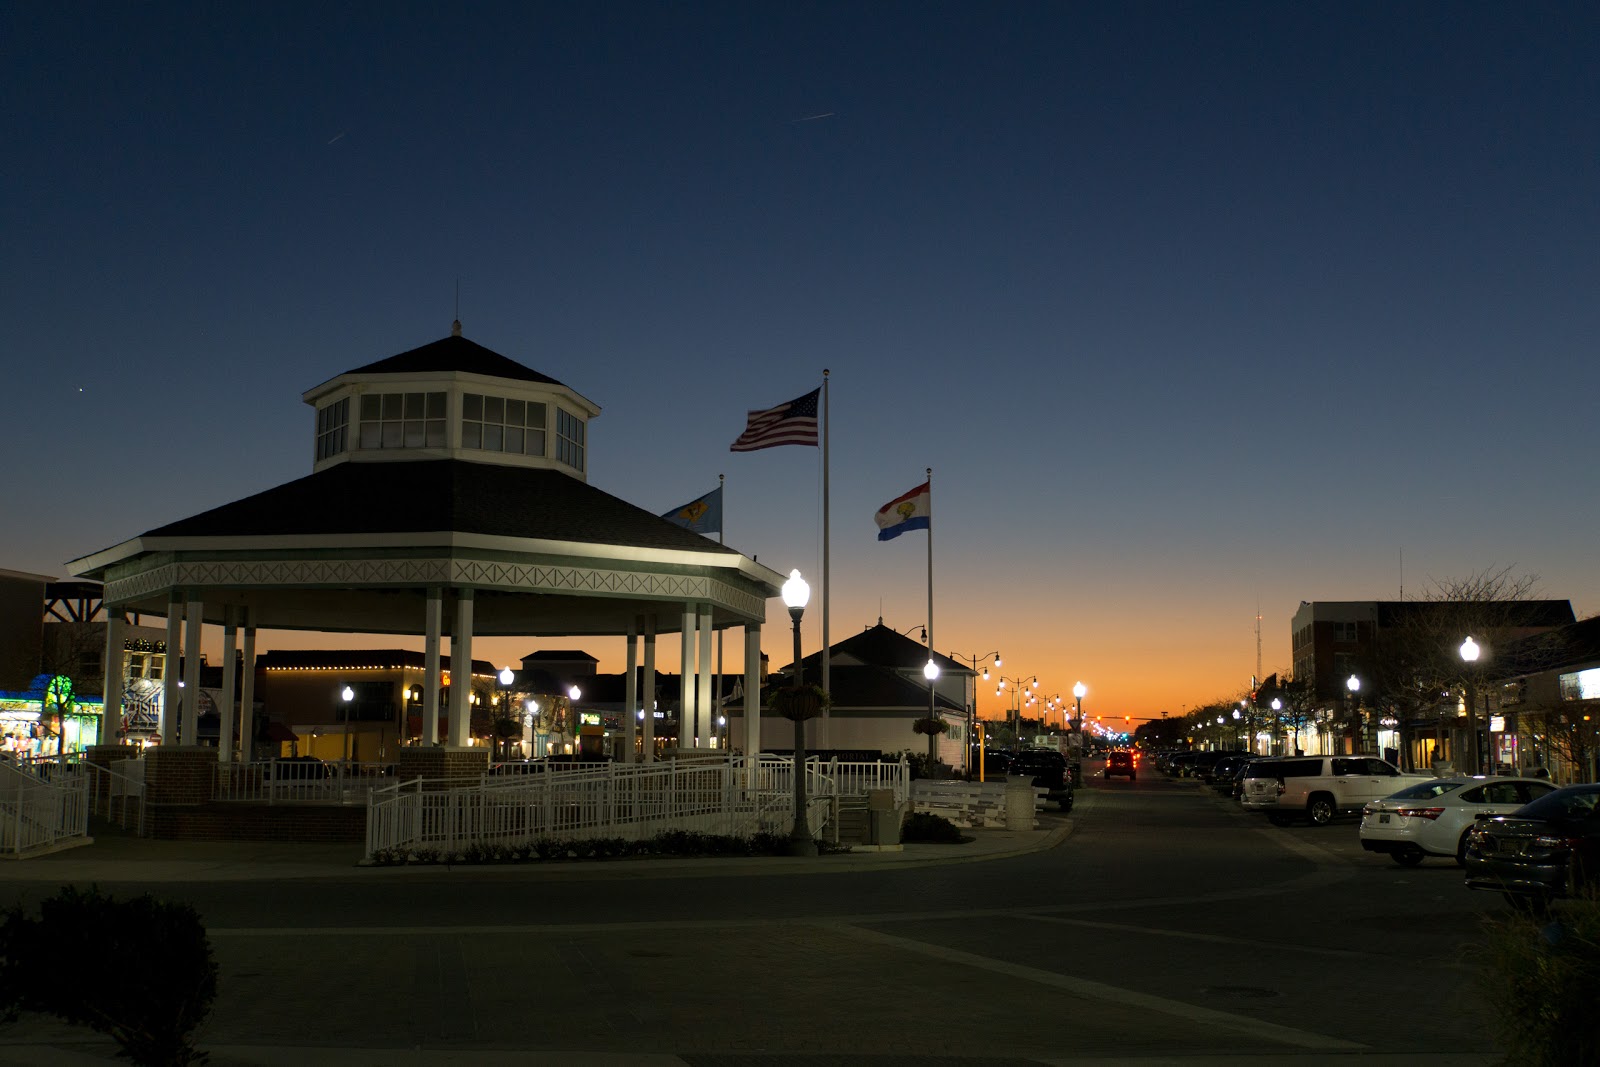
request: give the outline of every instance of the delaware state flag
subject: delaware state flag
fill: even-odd
[[[689,530],[703,534],[714,532],[722,532],[722,486],[685,505],[665,513],[661,516]]]
[[[878,539],[884,541],[896,537],[905,532],[915,530],[930,530],[931,500],[930,482],[926,482],[886,504],[875,514],[875,521],[879,528]]]

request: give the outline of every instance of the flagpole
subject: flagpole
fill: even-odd
[[[723,702],[723,687],[724,683],[723,664],[723,644],[724,630],[717,629],[716,701],[719,711],[719,717],[726,719],[726,709]],[[725,484],[725,474],[719,474],[719,483],[718,496],[722,514],[718,523],[719,529],[719,545],[725,545],[725,530],[726,502],[724,490]],[[723,736],[723,746],[725,754],[730,748],[731,726]]]
[[[821,687],[825,693],[831,693],[830,676],[830,643],[829,614],[830,596],[829,481],[829,436],[831,429],[831,418],[829,414],[829,370],[824,367],[822,394],[823,405],[822,450],[823,478],[822,515],[823,532],[822,547],[822,579],[821,600],[822,616]],[[825,706],[819,721],[816,743],[818,750],[829,747],[829,715]]]
[[[933,565],[931,511],[931,467],[926,469],[929,505],[929,516],[927,545],[928,559],[928,620],[927,625],[929,660],[931,664],[934,648],[934,632]],[[936,718],[935,699],[935,679],[929,677],[929,720]]]

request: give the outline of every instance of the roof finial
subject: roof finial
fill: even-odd
[[[459,319],[455,319],[452,324],[451,331],[451,337],[458,337],[462,336],[462,325]]]
[[[459,276],[455,283],[455,316],[452,324],[451,333],[451,337],[460,337],[462,334],[462,328],[459,316],[459,305],[460,287]]]

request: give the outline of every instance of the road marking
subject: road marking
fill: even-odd
[[[1368,1049],[1366,1045],[1314,1033],[1080,978],[1060,974],[837,922],[812,922],[816,926],[850,936],[972,968],[1022,979],[1077,995],[1141,1010],[1160,1013],[1200,1024],[1224,1027],[1256,1037],[1300,1048],[1330,1051],[1355,1051]]]
[[[1029,914],[1024,917],[1041,922],[1084,928],[1227,945],[1233,945],[1339,958],[1362,959],[1371,958],[1378,954],[1349,950],[1327,949],[1295,944],[1273,943],[1222,935],[1198,933],[1138,925],[1111,923],[1067,918],[1041,914]]]

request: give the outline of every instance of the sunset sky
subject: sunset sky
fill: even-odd
[[[1,9],[0,305],[8,334],[0,567],[65,577],[65,561],[310,472],[313,416],[299,394],[339,373],[447,335],[457,304],[467,337],[570,385],[603,407],[590,430],[590,483],[658,513],[727,482],[727,544],[820,584],[822,461],[816,448],[729,453],[748,411],[798,397],[831,373],[832,639],[878,621],[913,633],[927,621],[927,535],[877,542],[873,512],[933,473],[934,641],[942,653],[1004,653],[1005,671],[1064,695],[1083,679],[1093,712],[1144,717],[1237,695],[1260,668],[1288,667],[1290,620],[1300,601],[1392,598],[1493,566],[1539,576],[1540,595],[1570,599],[1580,619],[1600,611],[1592,399],[1600,390],[1600,5],[1584,4],[1201,3],[597,3],[570,4],[10,4]],[[576,641],[545,639],[475,646],[497,662]],[[775,665],[789,661],[787,617],[774,601],[765,640]],[[272,633],[269,648],[343,644],[346,637]],[[805,619],[806,651],[821,642],[819,590]],[[620,671],[621,641],[580,644]]]

